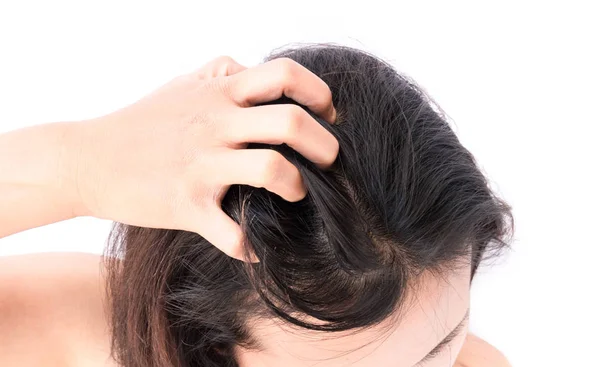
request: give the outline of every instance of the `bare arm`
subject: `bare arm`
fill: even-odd
[[[73,253],[45,253],[4,257],[0,257],[0,332],[0,366],[90,366],[106,367],[116,365],[109,363],[110,340],[108,330],[108,322],[103,308],[104,284],[101,274],[101,258],[97,255]]]
[[[83,213],[82,208],[77,206],[77,189],[72,179],[75,168],[73,152],[78,150],[74,131],[77,127],[75,123],[55,123],[32,127],[7,133],[0,135],[0,237],[4,237],[24,230],[72,218]]]
[[[328,167],[336,159],[339,147],[336,139],[305,110],[294,104],[255,106],[287,95],[331,123],[336,119],[328,86],[309,70],[288,59],[279,59],[247,69],[228,58],[219,58],[194,73],[180,76],[132,105],[103,117],[83,122],[42,125],[0,135],[0,238],[28,229],[82,215],[88,215],[137,226],[176,229],[197,232],[230,256],[242,258],[242,233],[238,225],[221,210],[221,201],[230,185],[241,184],[263,187],[290,201],[299,200],[307,194],[298,170],[280,154],[270,149],[244,149],[248,143],[287,144],[321,167]]]

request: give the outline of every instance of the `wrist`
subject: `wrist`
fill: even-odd
[[[0,207],[5,206],[10,202],[25,202],[31,200],[42,201],[35,205],[51,207],[54,216],[44,221],[50,222],[88,214],[80,198],[78,185],[79,157],[83,142],[81,137],[80,124],[60,122],[33,126],[13,131],[0,135],[0,184],[3,194],[0,200]]]
[[[63,193],[66,204],[70,208],[73,217],[88,216],[92,215],[89,204],[86,200],[86,187],[89,181],[86,177],[89,175],[89,169],[90,163],[86,153],[89,148],[90,143],[90,135],[88,131],[90,122],[86,121],[79,122],[68,122],[58,124],[57,128],[61,130],[61,141],[59,150],[58,165],[58,179],[57,184],[59,191]]]

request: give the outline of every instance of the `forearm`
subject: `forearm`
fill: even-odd
[[[24,230],[72,218],[80,214],[80,209],[77,204],[77,188],[75,181],[77,168],[76,161],[78,143],[74,123],[55,123],[26,128],[0,135],[0,237],[4,237]]]

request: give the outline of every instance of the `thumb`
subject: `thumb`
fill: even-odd
[[[244,238],[241,227],[219,208],[216,205],[205,211],[200,217],[200,223],[194,231],[198,233],[213,245],[229,256],[243,261],[256,262],[255,256],[249,259],[244,258],[243,244]]]

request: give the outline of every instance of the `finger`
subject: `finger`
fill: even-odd
[[[325,82],[307,69],[291,59],[285,58],[279,58],[246,70],[231,77],[229,81],[230,93],[235,102],[242,106],[249,106],[272,101],[285,96],[309,108],[317,114],[331,123],[335,122],[336,112],[333,106],[331,91]]]
[[[229,256],[240,260],[244,260],[243,251],[243,235],[240,226],[227,215],[219,207],[215,206],[208,209],[204,209],[202,215],[189,216],[198,218],[198,223],[193,225],[193,231],[198,233],[213,245]]]
[[[311,115],[300,106],[291,104],[280,104],[278,105],[270,105],[240,109],[236,109],[234,113],[238,115],[231,118],[234,122],[227,127],[226,135],[229,141],[236,143],[248,143],[253,142],[277,145],[285,143],[302,155],[322,168],[328,168],[335,160],[339,150],[339,145],[337,139],[314,119]]]
[[[244,66],[239,64],[235,60],[228,56],[220,56],[205,65],[196,72],[200,79],[209,79],[218,77],[234,75],[242,71],[248,69]]]
[[[301,175],[297,168],[280,154],[274,150],[264,149],[242,149],[238,150],[228,150],[221,153],[216,156],[213,162],[219,169],[221,173],[219,178],[220,184],[224,185],[243,184],[266,189],[280,196],[286,200],[293,202],[298,201],[306,196],[306,190],[302,182]]]

